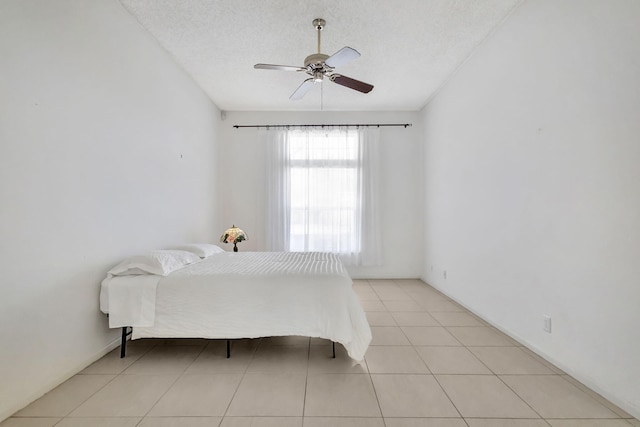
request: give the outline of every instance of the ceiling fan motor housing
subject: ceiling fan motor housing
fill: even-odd
[[[310,67],[314,69],[320,69],[325,67],[325,60],[330,56],[325,54],[319,53],[315,53],[317,54],[312,54],[306,57],[304,63],[306,68]]]

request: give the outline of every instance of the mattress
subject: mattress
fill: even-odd
[[[327,253],[241,252],[216,254],[174,272],[165,277],[144,275],[138,279],[133,276],[111,277],[102,282],[101,307],[103,312],[119,312],[120,324],[132,321],[126,326],[133,326],[132,339],[151,337],[231,339],[297,335],[322,338],[341,343],[353,359],[362,360],[371,340],[371,331],[360,303],[352,287],[352,281],[337,256]]]

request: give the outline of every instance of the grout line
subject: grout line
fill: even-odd
[[[304,426],[304,421],[306,406],[307,390],[308,386],[309,374],[310,359],[311,347],[311,339],[309,339],[307,351],[307,366],[305,378],[304,393],[302,405],[302,423]]]
[[[255,357],[256,352],[257,352],[259,347],[262,342],[262,338],[259,339],[258,343],[252,348],[251,355],[241,375],[240,381],[238,383],[225,409],[224,413],[221,417],[220,424],[221,425],[227,415],[229,409],[231,405],[237,394],[237,393],[245,378],[248,370]]]
[[[55,423],[57,424],[67,417],[73,412],[85,403],[92,397],[100,391],[104,389],[107,385],[111,384],[119,375],[119,374],[114,375],[112,374],[95,374],[98,375],[113,375],[113,378],[110,380],[97,390],[68,412],[57,422]]]
[[[151,350],[149,349],[141,355],[133,362],[128,366],[123,369],[120,373],[116,374],[83,374],[79,373],[70,378],[68,381],[72,378],[79,375],[113,375],[113,378],[106,383],[101,387],[93,393],[92,393],[85,399],[80,403],[60,418],[60,420],[55,423],[54,426],[60,423],[66,418],[73,412],[85,403],[92,397],[102,390],[108,385],[115,381],[119,376],[123,374],[126,369],[135,363],[146,354]],[[113,352],[119,352],[119,347],[106,354],[103,358],[106,357]],[[156,347],[152,346],[151,348]]]
[[[373,381],[371,370],[369,369],[368,362],[366,362],[366,355],[364,360],[367,365],[367,372],[369,379],[370,382],[372,386],[380,414],[381,417],[383,422],[383,426],[386,427],[386,420],[383,412],[381,407],[377,391],[375,385]]]
[[[186,371],[206,348],[206,343],[191,362],[191,363],[184,367],[184,369],[178,374],[176,378],[160,397],[156,401],[142,417],[141,422],[144,418],[148,416],[153,409],[166,395],[172,388],[183,376]],[[164,343],[165,347],[168,344]],[[155,348],[158,346],[154,347]]]
[[[506,383],[500,376],[496,374],[495,376],[497,377],[499,381],[503,383],[505,386],[521,400],[535,413],[543,420],[546,422],[546,419],[521,396]]]

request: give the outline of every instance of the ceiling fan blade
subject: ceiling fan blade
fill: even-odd
[[[292,66],[280,65],[268,64],[264,64],[260,63],[254,65],[255,70],[256,69],[278,70],[291,71],[306,71],[306,69],[302,67]]]
[[[368,93],[372,90],[374,86],[364,82],[357,80],[338,74],[334,74],[330,76],[330,80],[338,84],[358,91],[364,93]]]
[[[313,78],[309,78],[304,81],[294,92],[290,97],[291,100],[300,100],[314,85],[314,80]]]
[[[346,46],[341,49],[325,60],[325,64],[330,67],[333,68],[343,65],[361,56],[359,52],[347,46]]]

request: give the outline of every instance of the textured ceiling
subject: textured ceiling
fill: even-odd
[[[288,110],[367,111],[412,111],[421,109],[433,94],[472,52],[509,14],[523,0],[181,0],[120,0],[125,7],[159,42],[194,79],[220,109],[230,111],[284,111]],[[313,18],[323,18],[327,22],[322,35],[322,53],[331,55],[344,46],[349,46],[361,52],[361,57],[337,69],[339,73],[375,85],[372,92],[364,94],[327,81],[317,85],[301,101],[292,101],[288,98],[307,76],[303,73],[287,71],[257,70],[252,67],[257,63],[302,66],[307,55],[317,52],[316,32],[312,24]]]

